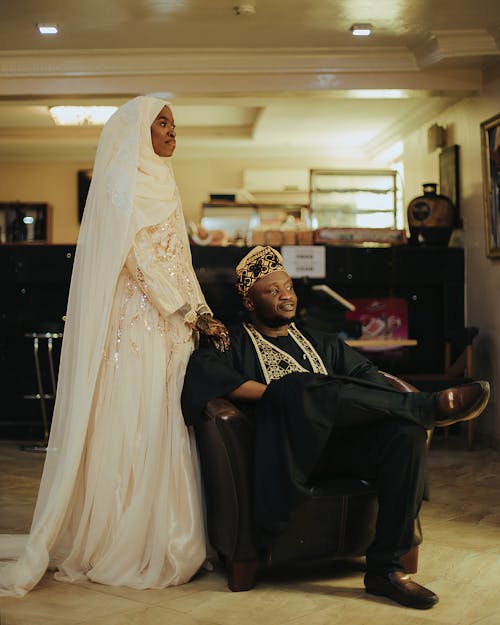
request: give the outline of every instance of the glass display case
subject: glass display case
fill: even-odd
[[[344,228],[401,228],[403,223],[402,208],[402,195],[397,172],[392,170],[326,170],[312,169],[310,173],[310,203],[312,223],[315,228],[327,227]]]

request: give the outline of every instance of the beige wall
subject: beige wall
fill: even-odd
[[[77,238],[79,229],[77,203],[77,170],[91,167],[88,163],[63,162],[59,163],[29,163],[0,163],[0,202],[20,201],[29,202],[46,202],[51,206],[52,214],[52,243],[74,243]]]
[[[50,163],[18,162],[15,163],[0,163],[0,202],[21,201],[48,202],[52,208],[53,216],[52,243],[76,243],[79,228],[77,204],[77,170],[91,168],[92,162],[54,162]],[[305,158],[301,159],[263,158],[242,159],[234,158],[208,160],[174,159],[174,168],[183,203],[184,212],[188,220],[199,221],[201,214],[201,204],[208,199],[209,192],[224,189],[240,189],[243,184],[243,173],[245,169],[298,169],[348,167],[355,167],[353,163],[337,162],[327,158],[315,159]],[[370,167],[370,163],[357,163],[357,167]],[[384,167],[381,163],[376,167]]]
[[[475,375],[492,382],[492,398],[488,411],[480,420],[478,428],[482,436],[493,446],[500,448],[500,401],[496,398],[500,397],[500,261],[487,258],[485,251],[484,209],[483,204],[480,123],[500,112],[500,76],[485,83],[484,96],[465,99],[446,111],[433,121],[447,128],[448,144],[458,144],[460,149],[461,209],[464,225],[466,265],[466,324],[479,327],[480,331],[475,347]],[[427,128],[434,122],[430,122],[406,138],[404,142],[405,188],[405,205],[413,197],[421,194],[421,183],[426,182],[439,182],[438,150],[431,154],[427,153]]]
[[[244,159],[234,158],[207,160],[174,160],[174,167],[177,181],[181,194],[185,214],[188,219],[198,221],[201,216],[201,206],[203,202],[208,201],[210,192],[226,189],[241,189],[243,185],[243,171],[252,169],[297,170],[303,169],[307,170],[315,168],[360,168],[364,167],[373,168],[374,164],[369,162],[356,164],[336,161],[326,158],[318,158],[314,159],[310,158],[248,158]],[[376,167],[383,168],[384,164],[378,163]]]

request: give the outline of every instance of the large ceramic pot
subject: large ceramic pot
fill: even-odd
[[[407,213],[410,232],[410,243],[420,245],[447,245],[449,241],[453,227],[455,216],[455,209],[451,200],[446,196],[437,193],[437,183],[423,183],[423,195],[413,198],[408,206]]]

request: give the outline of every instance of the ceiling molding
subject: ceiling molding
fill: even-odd
[[[419,67],[427,67],[435,64],[447,59],[478,57],[493,55],[500,55],[500,48],[498,42],[492,34],[486,30],[476,29],[469,30],[437,30],[432,32],[428,37],[424,43],[417,47],[414,51],[416,61]]]
[[[371,48],[369,54],[357,48],[319,49],[282,49],[278,51],[269,49],[164,49],[148,50],[126,49],[109,51],[101,50],[47,51],[35,54],[28,51],[0,52],[0,77],[32,77],[130,75],[142,76],[157,75],[221,74],[246,73],[316,72],[397,71],[419,71],[414,56],[407,48]]]
[[[402,47],[388,48],[324,48],[238,49],[234,48],[206,49],[199,48],[146,50],[142,49],[49,51],[34,53],[30,51],[0,51],[0,97],[52,96],[99,95],[132,97],[136,94],[167,91],[177,94],[249,93],[253,92],[302,91],[320,92],[347,89],[418,89],[467,92],[479,91],[481,87],[481,69],[476,67],[430,68],[419,66],[419,62],[433,66],[443,54],[435,38],[417,52]],[[481,30],[479,40],[475,44],[469,39],[469,50],[483,51],[497,45],[492,36],[488,35],[491,45],[487,47],[484,41],[484,34]],[[450,35],[446,49],[450,52],[458,49],[458,43]],[[432,54],[437,55],[435,61],[428,61]]]

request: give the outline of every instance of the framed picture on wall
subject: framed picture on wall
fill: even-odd
[[[500,114],[499,114],[481,123],[482,156],[483,166],[483,197],[485,217],[486,245],[486,255],[493,258],[500,258]]]
[[[459,166],[459,145],[452,145],[442,149],[439,155],[439,193],[450,198],[455,208],[454,223],[454,227],[458,228],[462,227],[462,221],[460,215],[460,189]]]

